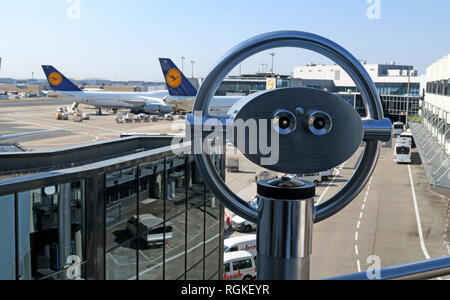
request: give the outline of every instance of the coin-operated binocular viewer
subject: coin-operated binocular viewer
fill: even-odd
[[[204,81],[198,93],[193,113],[201,114],[203,118],[187,117],[192,130],[202,130],[202,135],[195,135],[192,141],[196,162],[208,187],[225,206],[236,214],[258,225],[257,243],[258,251],[258,280],[309,279],[313,224],[332,216],[347,206],[363,189],[376,165],[379,154],[380,142],[391,140],[392,125],[389,119],[384,119],[381,102],[375,86],[363,66],[347,51],[335,43],[322,37],[308,33],[293,31],[281,31],[261,35],[248,40],[234,48],[219,61]],[[306,88],[287,88],[257,93],[243,98],[232,107],[228,116],[209,115],[209,106],[218,87],[227,74],[244,60],[257,53],[278,47],[293,47],[311,50],[327,57],[342,67],[352,79],[361,93],[368,116],[362,119],[353,107],[336,95],[324,91]],[[359,165],[350,181],[333,197],[319,205],[314,204],[315,184],[288,177],[258,181],[257,190],[259,205],[257,210],[238,196],[227,186],[216,169],[210,156],[202,148],[208,144],[214,124],[225,125],[232,137],[232,141],[249,160],[269,170],[291,174],[301,174],[314,173],[333,168],[348,160],[358,149],[363,141],[367,142]],[[253,121],[256,125],[256,132],[248,132],[243,137],[236,133],[243,125]],[[269,157],[267,151],[258,145],[270,145],[278,150],[276,157]]]

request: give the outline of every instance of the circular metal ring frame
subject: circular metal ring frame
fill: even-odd
[[[203,82],[196,99],[194,107],[194,112],[202,112],[203,116],[208,116],[210,103],[216,91],[223,80],[236,66],[249,57],[260,52],[276,48],[289,47],[307,49],[323,55],[341,66],[353,80],[361,94],[367,113],[367,117],[376,120],[380,120],[384,118],[381,102],[377,91],[368,73],[355,57],[342,47],[328,39],[310,33],[297,31],[278,31],[260,35],[243,42],[231,50],[223,57],[219,61]],[[357,168],[350,180],[341,190],[328,200],[316,206],[315,223],[320,222],[337,213],[348,205],[359,194],[366,184],[374,170],[378,160],[380,145],[379,141],[368,141]],[[234,213],[254,223],[258,222],[258,211],[234,193],[224,182],[215,168],[211,158],[205,153],[201,154],[195,154],[195,161],[204,176],[203,177],[208,187],[223,204]],[[193,140],[193,146],[202,149],[203,139]]]

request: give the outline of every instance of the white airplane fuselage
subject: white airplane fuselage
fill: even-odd
[[[55,91],[56,94],[70,98],[75,102],[89,105],[100,108],[102,107],[121,108],[137,108],[147,104],[165,105],[163,101],[164,97],[168,96],[168,92],[166,90],[162,91],[148,92],[111,92],[98,90],[92,91],[91,89],[86,91]]]
[[[229,109],[237,102],[243,98],[242,96],[214,96],[210,104],[210,114],[223,115],[228,114]],[[164,102],[168,105],[184,111],[190,112],[194,111],[193,110],[195,99],[197,98],[193,97],[168,96],[164,98]]]

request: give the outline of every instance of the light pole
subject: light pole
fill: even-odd
[[[409,121],[409,110],[410,94],[410,90],[411,72],[411,66],[409,66],[408,69],[408,78],[407,95],[406,113],[405,130],[407,130]]]
[[[274,73],[274,58],[276,54],[277,53],[272,53],[268,54],[272,57],[272,65],[271,72]]]
[[[182,71],[184,74],[184,62],[186,58],[183,56],[181,57],[182,63]]]
[[[194,78],[194,67],[195,61],[191,61],[192,67],[192,78]]]

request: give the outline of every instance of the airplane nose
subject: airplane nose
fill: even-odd
[[[169,105],[174,103],[175,101],[175,100],[168,96],[163,99],[164,103]]]

